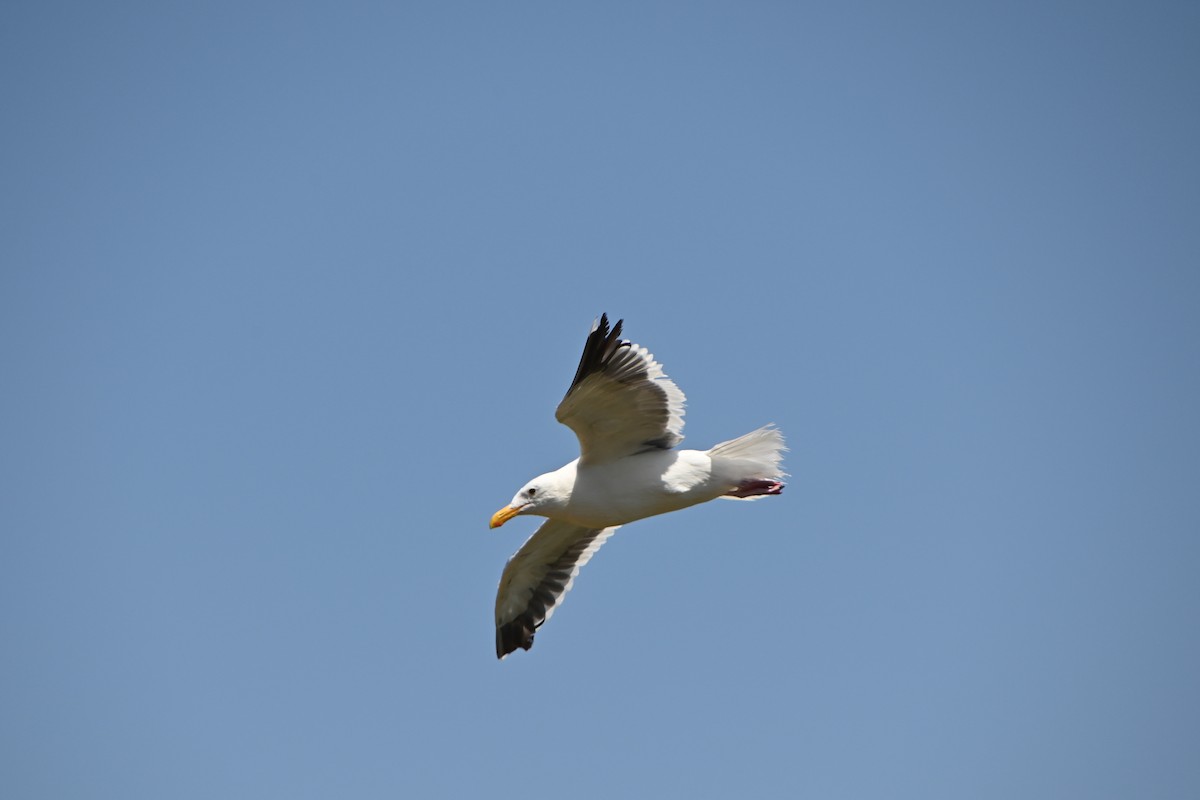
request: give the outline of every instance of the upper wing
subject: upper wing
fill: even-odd
[[[610,333],[606,314],[602,316],[589,333],[576,375],[565,397],[556,410],[556,418],[574,431],[580,442],[582,460],[593,463],[616,459],[652,448],[670,449],[683,440],[684,395],[645,348],[620,339],[623,321],[618,321]]]
[[[535,632],[551,615],[571,586],[579,570],[618,528],[590,529],[555,520],[547,520],[508,562],[501,576],[496,603],[496,653],[501,659],[519,647],[529,650],[532,646]]]

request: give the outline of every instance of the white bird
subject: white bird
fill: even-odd
[[[683,439],[684,396],[646,349],[621,338],[622,319],[610,331],[606,314],[591,328],[574,380],[556,411],[556,419],[574,431],[580,443],[580,458],[526,483],[507,506],[492,515],[492,529],[519,515],[536,515],[548,518],[508,562],[500,579],[496,604],[496,653],[501,659],[518,648],[531,649],[536,630],[549,619],[583,566],[620,525],[720,498],[751,499],[780,494],[784,486],[780,462],[786,449],[781,432],[769,425],[705,451],[672,449]]]

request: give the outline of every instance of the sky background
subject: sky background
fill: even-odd
[[[1196,3],[12,3],[0,9],[0,794],[7,798],[324,798],[442,797],[1197,798],[1200,790],[1200,8]],[[495,661],[492,604],[502,566],[537,524],[524,518],[490,533],[487,520],[527,479],[576,457],[574,436],[552,419],[593,319],[604,310],[656,354],[689,398],[685,446],[703,448],[773,421],[788,435],[790,484],[781,499],[708,505],[627,526],[597,554],[530,652]]]

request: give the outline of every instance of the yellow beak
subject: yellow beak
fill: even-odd
[[[490,523],[490,528],[494,529],[501,526],[506,522],[520,513],[522,507],[518,506],[506,506],[495,513],[492,517]]]

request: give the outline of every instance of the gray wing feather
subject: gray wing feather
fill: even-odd
[[[501,576],[496,603],[496,653],[501,659],[518,648],[531,649],[536,630],[548,620],[571,587],[579,570],[618,528],[590,529],[554,520],[547,520],[508,562]]]
[[[574,380],[556,411],[556,418],[575,432],[580,442],[582,460],[592,463],[615,459],[654,448],[669,449],[681,442],[685,399],[683,394],[646,349],[620,338],[623,321],[618,321],[610,331],[606,314],[602,316],[589,333]]]

